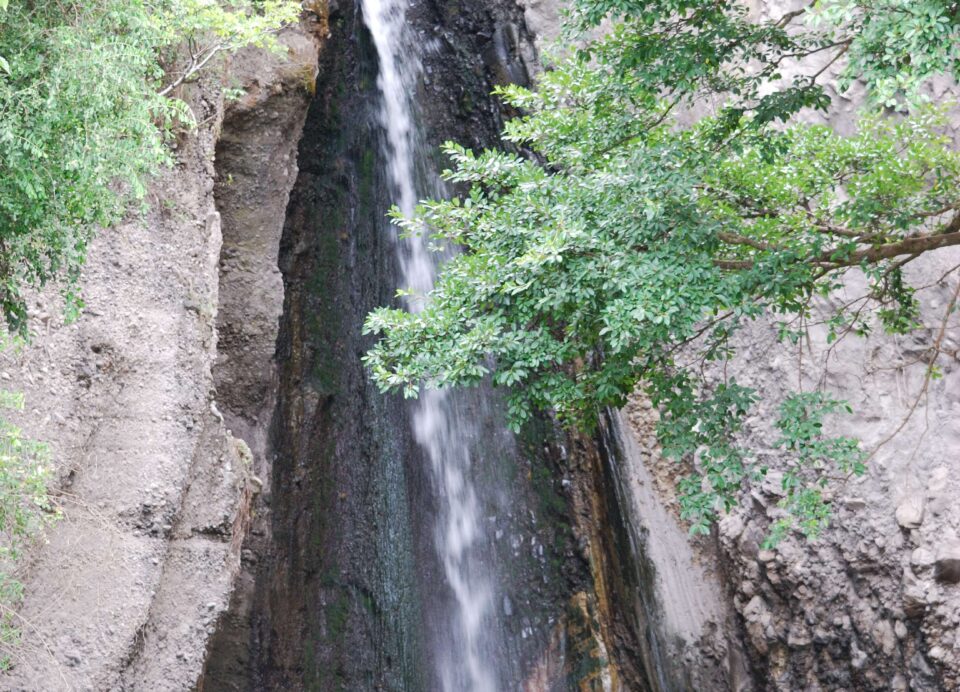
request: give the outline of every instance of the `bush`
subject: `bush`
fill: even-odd
[[[9,666],[9,652],[20,634],[14,608],[22,596],[22,585],[14,573],[16,562],[24,548],[34,541],[44,526],[58,517],[59,513],[48,495],[48,485],[51,469],[46,445],[24,438],[20,429],[6,420],[0,419],[0,670]],[[0,391],[0,408],[22,410],[24,402],[22,394]]]

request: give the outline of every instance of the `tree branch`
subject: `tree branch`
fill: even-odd
[[[191,61],[179,78],[158,92],[160,96],[166,96],[174,89],[182,84],[188,79],[204,67],[219,51],[223,49],[224,44],[218,44],[209,48],[209,53],[203,58],[198,60],[204,51],[191,56]]]
[[[823,256],[814,262],[821,266],[834,265],[838,267],[855,266],[865,262],[871,263],[907,254],[916,255],[941,248],[960,244],[960,214],[958,214],[944,230],[944,232],[933,234],[908,238],[900,241],[868,248],[854,252],[848,257],[838,261]]]
[[[828,270],[858,266],[864,263],[872,263],[904,255],[917,256],[926,252],[960,244],[960,213],[959,212],[940,233],[918,236],[855,251],[846,257],[838,259],[831,257],[836,251],[828,251],[816,258],[807,261],[814,266]],[[779,248],[745,237],[721,232],[718,237],[725,242],[736,245],[745,245],[762,250],[776,252]],[[744,270],[754,268],[755,260],[734,260],[714,259],[713,264],[718,268],[728,270]]]

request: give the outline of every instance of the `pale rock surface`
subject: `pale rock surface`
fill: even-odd
[[[913,494],[906,497],[898,504],[895,515],[898,524],[905,529],[914,529],[918,528],[922,522],[924,514],[924,500],[921,494]]]

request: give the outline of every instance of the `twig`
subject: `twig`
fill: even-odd
[[[878,443],[865,459],[866,462],[873,457],[879,450],[903,430],[915,412],[921,400],[927,394],[937,358],[941,352],[941,345],[945,335],[949,319],[960,297],[960,279],[956,287],[942,319],[939,331],[933,345],[933,355],[926,369],[923,384],[920,391],[910,407],[906,415],[895,430]]]

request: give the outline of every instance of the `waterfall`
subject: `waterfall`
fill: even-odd
[[[479,435],[470,415],[470,407],[464,398],[443,390],[423,391],[412,412],[413,432],[427,459],[438,506],[435,528],[435,542],[444,577],[453,596],[453,608],[439,609],[445,622],[432,623],[434,632],[434,655],[437,677],[447,692],[491,692],[497,689],[496,651],[502,650],[496,640],[499,629],[490,621],[494,614],[495,585],[481,551],[485,539],[480,502],[472,480],[472,443]],[[418,191],[418,182],[431,178],[422,174],[424,147],[418,132],[414,95],[421,70],[415,41],[406,25],[406,0],[362,0],[363,15],[379,57],[380,120],[385,135],[384,152],[394,202],[404,214],[410,216],[421,193],[436,194],[438,189],[427,181]],[[396,242],[403,286],[422,296],[432,287],[436,270],[435,258],[423,237],[412,237]],[[416,309],[417,302],[409,301],[409,308]]]

